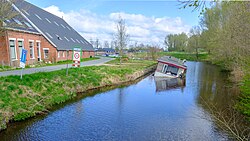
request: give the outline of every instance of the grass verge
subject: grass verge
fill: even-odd
[[[146,73],[151,69],[148,68],[154,69],[155,65],[155,61],[141,61],[137,60],[135,61],[129,60],[125,62],[121,65],[117,65],[117,59],[105,65],[101,66],[93,66],[78,68],[73,68],[69,69],[69,75],[65,76],[66,70],[63,70],[51,72],[45,72],[27,75],[23,75],[23,80],[20,80],[20,76],[13,76],[1,77],[0,82],[0,129],[6,128],[6,124],[11,121],[20,121],[36,115],[37,114],[41,114],[52,108],[53,105],[59,104],[69,100],[77,96],[77,93],[86,91],[91,89],[108,86],[116,84],[120,84],[124,82],[132,81],[140,77]]]

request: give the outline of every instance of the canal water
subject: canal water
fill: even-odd
[[[108,140],[123,141],[143,141],[174,140],[197,141],[229,140],[227,134],[218,129],[215,123],[212,122],[210,114],[203,104],[207,101],[218,103],[219,108],[223,108],[229,105],[237,95],[237,91],[230,88],[226,85],[227,81],[227,76],[217,68],[215,66],[199,62],[186,62],[188,68],[185,82],[182,80],[157,80],[156,82],[153,76],[149,76],[131,85],[102,92],[100,92],[93,96],[84,98],[74,102],[69,103],[63,106],[43,117],[36,118],[23,122],[11,124],[8,129],[0,133],[0,140],[19,140],[32,141],[36,140],[49,141],[63,140],[70,141]]]

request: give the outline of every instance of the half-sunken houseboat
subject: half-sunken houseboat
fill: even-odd
[[[171,56],[164,56],[160,58],[159,57],[158,62],[157,68],[154,75],[154,76],[159,77],[177,78],[181,78],[185,77],[185,75],[187,68],[184,64],[186,62],[185,60],[181,60]]]

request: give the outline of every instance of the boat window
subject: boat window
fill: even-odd
[[[167,71],[167,72],[171,72],[169,73],[177,75],[178,71],[178,68],[173,66],[168,66]]]
[[[167,64],[163,64],[162,71],[164,73],[168,72],[167,71],[168,65]]]

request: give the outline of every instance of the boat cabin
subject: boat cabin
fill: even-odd
[[[161,77],[178,78],[178,77],[182,78],[185,77],[186,69],[188,68],[183,64],[187,61],[183,60],[181,60],[171,56],[165,56],[160,58],[159,57],[158,62],[157,68],[154,75],[154,76]]]

